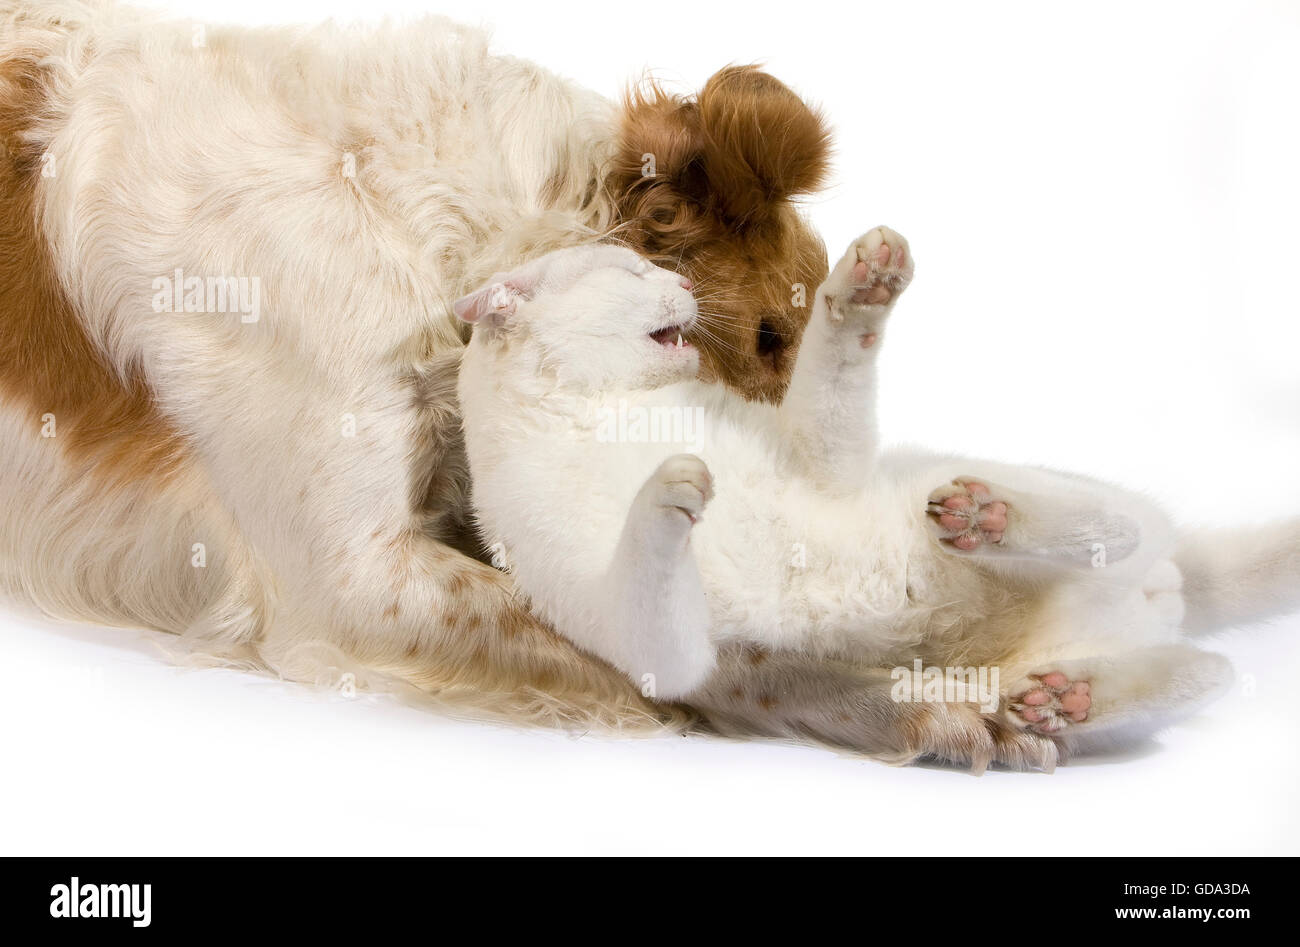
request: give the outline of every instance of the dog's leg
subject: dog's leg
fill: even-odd
[[[791,654],[730,647],[718,653],[718,666],[709,682],[689,699],[702,710],[713,727],[727,733],[754,734],[803,742],[814,741],[899,765],[929,758],[969,768],[977,774],[993,763],[1013,769],[1052,771],[1059,758],[1058,740],[1023,726],[998,712],[984,713],[977,704],[965,702],[913,702],[894,699],[895,678],[890,671]]]

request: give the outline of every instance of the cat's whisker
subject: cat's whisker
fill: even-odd
[[[746,326],[750,320],[737,316],[731,316],[723,314],[709,314],[701,313],[698,320],[719,328],[726,328],[738,326]]]
[[[747,356],[751,353],[722,339],[705,325],[697,323],[693,330],[697,336],[706,340],[714,347],[742,356]]]

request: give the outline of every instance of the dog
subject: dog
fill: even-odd
[[[495,272],[552,248],[615,241],[694,280],[703,306],[693,338],[704,375],[755,401],[781,399],[808,315],[805,297],[828,273],[824,246],[795,204],[824,185],[830,136],[823,116],[757,67],[726,67],[689,97],[644,83],[615,104],[525,61],[490,54],[485,34],[436,17],[374,30],[194,28],[106,2],[8,0],[0,4],[0,132],[4,146],[0,202],[0,425],[8,449],[0,460],[0,592],[61,619],[166,630],[191,654],[312,681],[351,672],[377,683],[399,681],[443,703],[517,721],[630,729],[691,727],[859,745],[861,720],[878,712],[859,697],[872,670],[788,654],[732,650],[688,701],[660,702],[532,617],[469,527],[468,478],[454,394],[466,333],[451,313],[452,302]],[[920,754],[954,738],[934,707],[902,708],[895,751]]]

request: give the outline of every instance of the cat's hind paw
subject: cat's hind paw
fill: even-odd
[[[1058,670],[1038,675],[1031,675],[1012,692],[1006,712],[1014,725],[1044,734],[1056,734],[1072,725],[1086,722],[1092,705],[1091,683],[1083,680],[1072,680],[1064,673]]]
[[[932,491],[927,502],[927,517],[937,533],[942,543],[964,552],[974,551],[984,545],[995,545],[1001,542],[1008,523],[1009,504],[996,498],[988,486],[979,481],[963,478]]]

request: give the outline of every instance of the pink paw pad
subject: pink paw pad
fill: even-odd
[[[872,250],[859,249],[859,259],[852,269],[851,277],[852,293],[849,301],[856,305],[886,305],[904,288],[909,276],[905,273],[907,254],[904,246],[891,246],[887,241]]]
[[[1010,699],[1010,713],[1036,732],[1047,734],[1059,732],[1071,724],[1087,721],[1092,704],[1090,683],[1086,681],[1072,681],[1062,672],[1054,671],[1040,675],[1030,675],[1030,681],[1035,682],[1028,689]]]
[[[928,500],[927,513],[940,529],[942,541],[961,551],[973,551],[982,545],[1000,543],[1008,526],[1010,509],[1007,502],[995,499],[987,485],[977,481],[961,480],[935,491]]]

